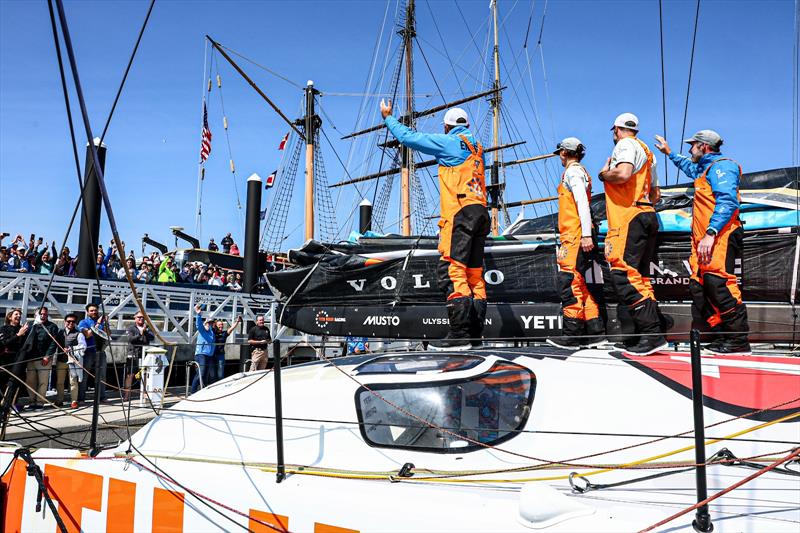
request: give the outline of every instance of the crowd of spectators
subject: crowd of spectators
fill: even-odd
[[[171,283],[205,285],[236,291],[242,291],[242,273],[197,261],[188,261],[180,269],[171,254],[163,255],[156,251],[137,260],[132,250],[123,258],[112,240],[108,247],[98,246],[95,261],[95,268],[100,279],[125,280],[126,276],[123,259],[135,281],[143,283]],[[0,233],[0,271],[26,273],[55,274],[59,276],[76,277],[77,254],[73,256],[68,246],[58,253],[54,240],[48,246],[43,237],[32,234],[27,241],[20,233],[7,245],[3,242],[10,234]],[[240,255],[239,249],[229,233],[221,241],[224,253]],[[208,249],[212,251],[219,251],[218,247],[211,238]]]

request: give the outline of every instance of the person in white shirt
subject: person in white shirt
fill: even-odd
[[[591,178],[580,162],[586,154],[585,146],[576,137],[567,137],[558,144],[554,153],[558,154],[565,169],[558,190],[558,221],[560,240],[557,256],[559,282],[562,305],[562,336],[547,339],[548,344],[567,349],[579,349],[583,347],[596,346],[603,342],[604,328],[597,303],[589,292],[583,274],[590,266],[590,253],[596,248],[595,231],[590,212],[591,188]]]
[[[625,333],[634,333],[625,338],[622,348],[630,355],[648,355],[667,347],[660,314],[649,277],[650,265],[654,258],[658,227],[658,221],[654,207],[660,195],[655,169],[655,158],[645,143],[638,139],[639,119],[631,113],[623,113],[616,118],[611,129],[615,145],[614,151],[598,175],[605,185],[608,230],[605,241],[605,254],[611,269],[611,278],[618,302],[618,317]]]

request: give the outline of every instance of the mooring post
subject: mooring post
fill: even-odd
[[[369,199],[364,198],[359,205],[359,233],[364,234],[368,231],[372,231],[372,216],[373,206]]]
[[[272,344],[273,348],[273,369],[275,397],[275,413],[276,435],[277,459],[277,467],[276,482],[279,483],[285,479],[285,470],[283,440],[282,409],[281,371],[280,340],[274,340]]]
[[[95,279],[96,257],[98,253],[99,235],[101,216],[101,193],[97,175],[93,164],[92,147],[87,144],[86,160],[84,176],[83,205],[81,213],[81,222],[79,233],[78,262],[76,266],[78,277],[86,279]],[[92,141],[97,148],[97,154],[101,170],[104,171],[106,155],[106,145],[101,143],[98,137]]]
[[[701,502],[707,499],[706,457],[705,446],[702,377],[702,364],[700,352],[700,332],[696,329],[691,329],[690,336],[691,368],[692,374],[692,392],[695,442],[696,479],[697,495],[697,501]],[[703,505],[696,510],[695,519],[692,523],[694,530],[706,533],[713,531],[713,526],[707,505]]]

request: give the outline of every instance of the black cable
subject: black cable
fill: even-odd
[[[156,0],[151,0],[148,9],[146,16],[139,32],[138,36],[121,81],[101,135],[100,140],[101,146],[104,139],[123,89],[128,75],[135,57],[144,32],[146,28]]]
[[[423,58],[424,62],[427,67],[433,81],[437,89],[444,104],[448,103],[447,102],[444,96],[444,93],[439,85],[434,73],[420,44],[418,39],[414,38],[417,43],[418,48]]]
[[[34,461],[28,448],[23,447],[14,451],[14,461],[18,458],[24,461],[27,465],[27,475],[33,477],[36,481],[38,486],[37,490],[36,513],[40,512],[41,508],[41,500],[44,499],[51,511],[59,529],[63,533],[67,533],[68,530],[59,513],[59,510],[54,503],[51,497],[48,488],[45,483],[43,474],[41,469]]]
[[[94,145],[93,137],[81,86],[75,58],[62,1],[56,0],[59,18],[65,45],[68,56],[86,133],[92,156],[92,162],[106,205],[106,210],[115,240],[121,247],[121,242],[105,187],[102,171],[98,160],[97,149]],[[103,131],[103,135],[105,135],[125,83],[126,79],[151,13],[155,0],[151,0],[149,8],[116,95],[115,100]],[[103,314],[107,318],[104,304],[99,276],[95,268],[95,277],[97,281],[98,293]],[[96,374],[95,378],[98,383],[95,387],[95,402],[96,404],[102,379]],[[51,16],[51,24],[55,26],[52,10],[51,0],[49,0],[49,4]],[[77,153],[74,136],[73,137],[73,152]],[[112,364],[116,375],[116,361],[112,358]],[[60,61],[60,69],[63,78],[63,63]],[[119,253],[124,252],[124,248],[120,247]],[[66,92],[64,100],[69,100]],[[58,41],[56,32],[53,37]],[[85,182],[81,192],[82,198]]]
[[[700,0],[697,0],[692,43],[690,58],[690,63],[685,102],[682,130],[681,131],[680,142],[682,143],[685,135],[685,131],[688,114],[688,110],[690,91],[693,70],[693,66],[695,51],[696,39],[698,26],[700,7]],[[676,168],[676,178],[675,182],[677,185],[680,175],[680,169]],[[666,176],[668,177],[667,171],[665,167],[665,184],[667,184]],[[662,66],[663,64],[663,57],[662,59]]]
[[[663,27],[662,0],[659,0],[659,26],[660,48],[661,83],[662,93],[662,123],[664,136],[667,137],[666,103],[665,75],[664,56]],[[666,154],[664,154],[665,185],[667,184],[668,170],[667,165],[668,159]]]
[[[402,67],[405,48],[405,40],[403,40],[402,44],[399,48],[399,53],[397,67],[393,77],[395,84],[392,94],[392,100],[391,100],[393,107],[395,102],[400,83],[400,71]],[[378,185],[380,181],[380,177],[375,180],[375,187],[373,193],[372,204],[375,205],[378,189]],[[381,172],[383,168],[383,163],[386,152],[385,148],[381,153],[379,164],[378,172]],[[384,146],[388,140],[389,132],[388,128],[385,128],[383,142]],[[387,180],[392,178],[387,177]]]

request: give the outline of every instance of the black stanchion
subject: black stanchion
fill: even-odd
[[[697,502],[707,500],[707,491],[705,442],[703,404],[702,375],[700,348],[700,332],[696,329],[692,329],[690,333],[690,344],[692,375],[692,390],[694,425],[696,474]],[[714,528],[709,514],[708,505],[703,505],[696,510],[695,520],[691,524],[696,531],[706,533],[711,532]]]
[[[275,413],[276,435],[277,459],[277,467],[276,482],[279,483],[285,479],[285,470],[283,440],[282,411],[281,371],[280,341],[275,339],[272,344],[273,348],[273,368],[275,396]]]
[[[96,456],[100,450],[97,445],[97,433],[99,417],[100,394],[101,386],[101,380],[106,379],[106,376],[100,376],[101,365],[100,356],[105,357],[105,352],[95,350],[95,364],[93,369],[95,378],[94,383],[94,394],[92,408],[92,421],[90,437],[89,455],[92,457]],[[87,379],[85,375],[83,379]]]

